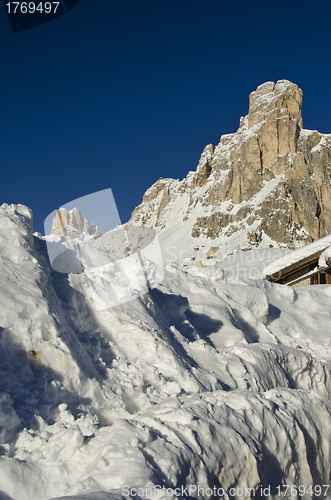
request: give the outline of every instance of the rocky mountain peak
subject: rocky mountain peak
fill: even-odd
[[[221,246],[247,250],[257,246],[270,246],[294,248],[324,236],[331,232],[331,135],[303,129],[301,110],[303,92],[297,85],[287,80],[263,83],[250,95],[248,116],[240,118],[240,127],[235,133],[223,135],[215,148],[210,144],[205,147],[195,172],[189,172],[186,178],[181,181],[172,179],[161,179],[145,192],[142,204],[135,209],[132,215],[132,221],[137,224],[146,224],[158,229],[160,239],[166,242],[169,234],[171,241],[183,249],[190,249],[192,259],[198,248],[212,249],[208,256],[220,257]]]
[[[251,127],[255,125],[259,125],[267,119],[293,120],[300,128],[303,128],[301,112],[302,104],[302,90],[296,85],[287,80],[280,80],[276,83],[272,82],[267,82],[259,86],[255,91],[250,94],[249,99],[248,127]]]
[[[82,233],[86,235],[96,236],[100,236],[102,234],[98,227],[94,223],[90,226],[88,221],[84,217],[78,210],[77,208],[73,208],[72,210],[68,211],[64,208],[59,208],[52,222],[51,234],[62,236],[79,237]]]

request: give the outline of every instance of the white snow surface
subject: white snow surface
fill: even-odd
[[[325,267],[329,265],[330,264],[331,256],[331,246],[329,246],[323,251],[319,258],[318,265],[320,267]]]
[[[0,366],[0,500],[46,500],[63,498],[81,500],[124,499],[129,488],[133,499],[138,488],[151,488],[154,493],[139,498],[175,498],[174,488],[199,487],[204,491],[200,498],[210,498],[207,488],[224,488],[226,498],[257,498],[261,487],[270,487],[270,498],[279,499],[277,488],[284,484],[292,486],[330,485],[331,404],[331,352],[330,319],[331,286],[324,285],[294,289],[257,279],[250,279],[221,266],[172,263],[166,266],[162,284],[139,298],[102,311],[96,311],[86,276],[55,273],[50,267],[44,239],[32,233],[32,213],[22,205],[3,205],[0,209],[0,327],[1,351]],[[256,495],[230,494],[230,488],[255,488]],[[192,489],[190,499],[199,497]],[[299,498],[311,499],[309,492]]]

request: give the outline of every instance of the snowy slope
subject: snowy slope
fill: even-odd
[[[255,495],[233,494],[232,498],[261,498],[261,488],[270,488],[270,498],[276,499],[283,484],[305,487],[304,500],[313,498],[306,491],[310,485],[328,485],[330,476],[331,388],[330,286],[318,286],[297,290],[256,279],[248,279],[232,272],[237,262],[223,271],[221,265],[207,267],[191,261],[186,268],[176,263],[167,264],[163,283],[142,297],[103,311],[96,311],[85,274],[68,275],[53,272],[48,264],[45,241],[32,233],[31,211],[21,205],[0,207],[1,343],[0,372],[0,500],[45,500],[63,498],[98,500],[126,498],[132,488],[153,488],[146,498],[176,498],[169,489],[190,488],[190,498],[198,498],[197,487],[204,490],[199,497],[210,498],[209,488],[224,489],[224,498],[231,498],[230,488],[254,488]]]

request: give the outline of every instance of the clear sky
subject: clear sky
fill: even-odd
[[[217,144],[221,135],[238,130],[240,116],[248,113],[248,94],[265,81],[287,79],[298,84],[304,93],[303,127],[331,133],[331,1],[291,1],[155,0],[80,0],[77,6],[58,19],[26,31],[12,33],[3,2],[0,6],[0,162],[1,168],[0,203],[24,203],[34,210],[34,229],[43,233],[43,222],[49,213],[70,201],[97,191],[111,188],[123,223],[127,221],[133,209],[139,204],[146,189],[160,177],[184,178],[189,170],[195,170],[204,146],[209,143]]]

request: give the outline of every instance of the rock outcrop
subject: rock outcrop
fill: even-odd
[[[96,236],[100,236],[102,234],[98,227],[94,223],[90,226],[88,221],[84,217],[78,210],[77,208],[68,211],[64,208],[59,208],[52,222],[51,234],[62,236],[79,237],[82,233],[86,235]]]
[[[187,243],[192,248],[197,245],[196,238],[212,243],[213,247],[222,245],[236,233],[242,236],[238,247],[247,249],[254,246],[275,246],[293,248],[312,241],[331,232],[331,135],[303,129],[301,110],[302,104],[302,92],[298,86],[286,80],[281,80],[276,83],[268,82],[261,85],[250,96],[248,116],[240,118],[240,127],[236,133],[222,136],[217,146],[207,145],[203,152],[197,169],[181,181],[170,179],[160,179],[144,195],[143,203],[135,209],[132,215],[133,223],[147,224],[165,231],[173,225],[174,218],[179,223],[178,212],[181,218],[181,233],[196,239]]]

